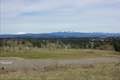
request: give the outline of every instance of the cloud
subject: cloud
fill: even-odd
[[[31,31],[35,28],[31,26],[36,26],[37,30],[36,28],[34,31],[39,30],[37,27],[41,28],[40,29],[40,30],[44,29],[40,26],[43,26],[45,30],[45,27],[49,27],[49,30],[58,30],[61,28],[55,28],[55,26],[62,26],[61,29],[67,29],[63,27],[67,27],[70,23],[70,25],[77,27],[78,28],[73,28],[79,30],[80,28],[82,29],[84,28],[80,26],[84,26],[85,28],[83,29],[87,29],[90,26],[112,26],[116,25],[117,29],[120,25],[120,22],[119,24],[120,18],[120,0],[0,0],[0,14],[2,28],[6,28],[6,33],[8,28],[11,32],[17,30],[16,26],[19,27],[19,30],[21,29],[25,29],[25,30],[21,31],[17,31],[20,32],[26,32],[30,25],[31,29]],[[15,29],[10,28],[8,27],[12,27]],[[64,25],[67,24],[69,24],[68,25]],[[71,29],[73,29],[72,27]]]
[[[33,0],[35,1],[31,0],[0,0],[1,4],[1,8],[0,6],[1,11],[1,15],[4,16],[13,16],[11,17],[24,13],[39,12],[52,11],[56,10],[60,12],[58,13],[61,13],[66,12],[64,13],[74,12],[76,9],[76,11],[82,9],[80,8],[88,7],[96,5],[109,4],[114,4],[120,2],[120,0]]]

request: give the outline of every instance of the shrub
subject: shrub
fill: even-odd
[[[114,39],[113,42],[113,46],[115,50],[116,51],[120,52],[120,39]]]

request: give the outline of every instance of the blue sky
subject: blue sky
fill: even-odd
[[[84,32],[120,32],[120,0],[0,0],[0,33],[4,34],[5,33],[39,33],[50,32],[65,31]]]

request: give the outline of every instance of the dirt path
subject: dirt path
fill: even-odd
[[[120,63],[120,57],[100,57],[98,58],[81,59],[65,59],[67,60],[63,59],[65,60],[60,59],[62,60],[58,59],[60,60],[48,59],[44,59],[46,60],[40,59],[21,59],[17,58],[19,59],[15,58],[17,59],[13,58],[6,58],[8,59],[4,58],[0,58],[0,73],[6,72],[19,71],[19,70],[22,71],[31,71],[29,70],[40,71],[51,70],[57,68],[65,67],[78,66],[88,66],[93,65],[99,63],[109,63],[116,62]]]

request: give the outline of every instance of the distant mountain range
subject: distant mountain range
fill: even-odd
[[[120,37],[120,33],[88,33],[74,32],[55,32],[51,33],[47,33],[35,34],[31,33],[27,34],[2,34],[0,35],[0,39],[5,39],[3,38],[7,39],[10,38],[10,39],[14,38],[13,39],[15,38],[20,39],[25,39],[23,38],[28,39],[26,38],[30,39],[28,38],[35,39],[40,39],[47,38],[45,39],[56,38],[83,38],[92,37],[90,38],[96,37],[100,38],[115,37]]]

